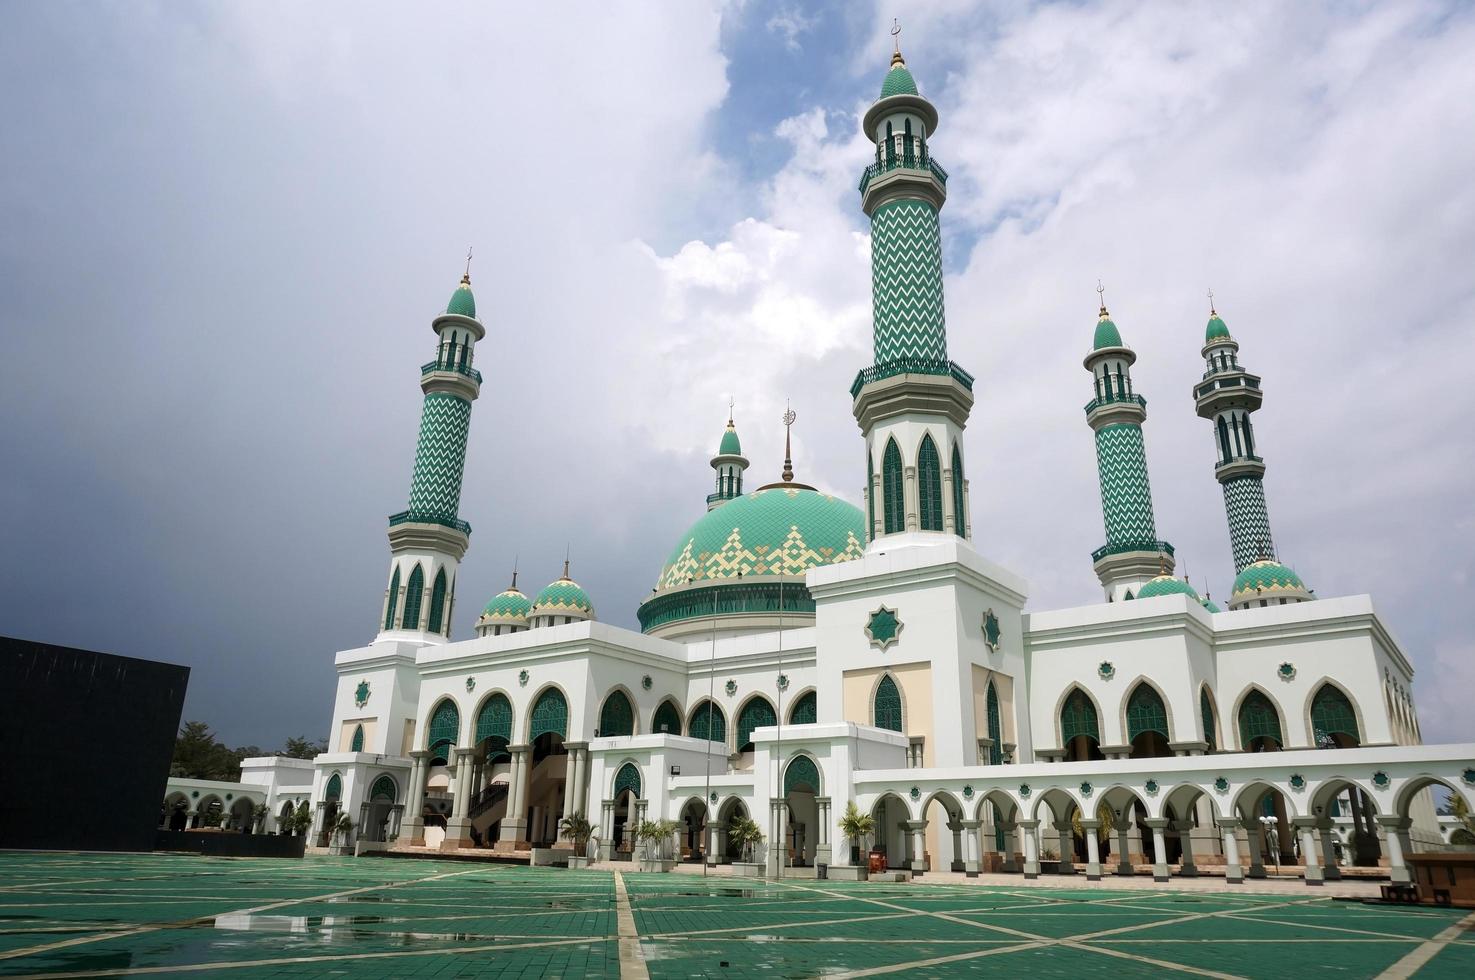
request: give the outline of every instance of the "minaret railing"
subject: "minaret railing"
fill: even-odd
[[[911,154],[907,154],[894,158],[884,159],[868,166],[863,172],[858,189],[863,193],[872,180],[889,171],[901,169],[929,172],[945,187],[948,177],[947,171],[928,154],[924,153],[919,158]]]

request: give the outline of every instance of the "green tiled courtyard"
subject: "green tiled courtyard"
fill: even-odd
[[[788,879],[780,883],[718,877],[575,871],[419,860],[310,858],[302,861],[204,858],[172,855],[0,853],[0,977],[60,977],[146,975],[420,977],[499,976],[768,977],[1012,975],[1115,978],[1173,973],[1223,977],[1475,977],[1475,918],[1467,911],[1376,907],[1304,895],[1264,895],[989,887],[953,884],[882,885]]]

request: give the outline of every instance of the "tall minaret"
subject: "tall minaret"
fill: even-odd
[[[1094,397],[1085,407],[1088,425],[1094,431],[1106,542],[1092,554],[1094,568],[1110,602],[1134,598],[1144,584],[1156,577],[1170,574],[1174,564],[1172,545],[1157,539],[1142,429],[1146,416],[1146,400],[1135,392],[1129,371],[1137,356],[1126,346],[1104,304],[1104,291],[1098,284],[1098,293],[1103,293],[1091,352],[1084,360],[1084,367],[1093,374]]]
[[[878,99],[863,117],[863,131],[876,145],[875,161],[865,170],[860,183],[863,210],[871,220],[874,365],[861,371],[852,387],[853,411],[867,443],[866,503],[871,541],[904,532],[933,532],[971,538],[961,438],[973,401],[971,376],[948,359],[945,330],[939,211],[945,201],[947,172],[931,157],[929,142],[939,125],[936,108],[920,95],[897,45]]]
[[[472,367],[475,345],[486,333],[476,316],[474,299],[470,286],[469,267],[443,313],[430,324],[438,340],[435,359],[420,369],[424,399],[408,510],[390,516],[388,535],[392,554],[390,575],[380,618],[380,638],[408,638],[431,640],[449,637],[458,565],[468,546],[471,526],[457,517],[472,403],[478,395],[482,375]]]
[[[1277,563],[1263,488],[1264,461],[1257,453],[1250,415],[1262,405],[1261,377],[1246,372],[1237,362],[1238,345],[1215,310],[1210,292],[1211,315],[1202,352],[1207,365],[1202,380],[1193,388],[1198,416],[1213,421],[1217,454],[1215,475],[1222,486],[1237,576],[1230,600],[1230,608],[1284,601],[1303,601],[1311,596],[1295,573]]]
[[[718,452],[710,462],[716,473],[715,492],[707,496],[708,511],[712,510],[743,493],[743,475],[750,462],[743,456],[732,416],[732,407],[730,403],[727,425],[720,442]]]

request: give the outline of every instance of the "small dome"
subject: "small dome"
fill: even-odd
[[[514,587],[504,591],[493,598],[484,608],[477,625],[493,625],[501,623],[525,624],[532,604],[525,595]]]
[[[1207,597],[1201,597],[1199,600],[1204,609],[1211,613],[1218,613],[1222,611],[1219,606]]]
[[[1124,347],[1118,328],[1108,316],[1102,315],[1096,326],[1093,341],[1093,349],[1098,350],[1105,348],[1118,347]]]
[[[1208,321],[1206,331],[1206,343],[1221,339],[1226,339],[1230,338],[1230,334],[1224,321],[1215,313]]]
[[[733,424],[730,420],[719,444],[718,455],[724,455],[741,456],[741,449],[740,442]]]
[[[446,313],[463,316],[474,319],[476,315],[476,310],[474,297],[470,287],[469,275],[463,277],[460,284],[454,292],[447,306]]]
[[[593,614],[592,604],[586,592],[575,582],[568,577],[566,570],[564,575],[540,591],[533,602],[529,615],[571,615],[592,618]]]
[[[1175,594],[1186,595],[1199,602],[1199,596],[1188,582],[1163,574],[1151,580],[1142,586],[1137,595],[1138,599]]]
[[[893,63],[885,78],[879,98],[884,99],[895,95],[904,94],[915,95],[919,94],[914,78],[903,62],[894,58]]]
[[[1256,562],[1244,568],[1235,579],[1231,595],[1231,607],[1260,599],[1274,600],[1281,598],[1298,601],[1312,598],[1300,577],[1291,569],[1273,560],[1265,559]]]

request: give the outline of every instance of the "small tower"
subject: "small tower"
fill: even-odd
[[[867,445],[866,505],[869,540],[920,531],[971,538],[961,436],[973,404],[972,376],[947,358],[939,212],[945,201],[947,173],[931,155],[930,142],[940,121],[935,107],[921,96],[897,45],[878,99],[863,116],[862,131],[876,145],[874,161],[863,172],[860,184],[862,210],[871,219],[874,364],[860,372],[852,386],[853,411]]]
[[[1215,310],[1210,292],[1211,312],[1202,353],[1207,366],[1202,379],[1194,388],[1197,414],[1213,423],[1216,449],[1215,476],[1222,486],[1237,576],[1229,608],[1302,601],[1312,596],[1295,573],[1277,562],[1263,487],[1264,461],[1257,453],[1251,417],[1264,401],[1260,377],[1246,372],[1237,360],[1238,345]]]
[[[711,459],[711,464],[716,473],[716,483],[715,492],[707,496],[707,509],[711,511],[730,500],[743,494],[743,475],[750,462],[743,456],[732,416],[732,407],[730,403],[728,421],[716,455]]]
[[[1110,602],[1134,598],[1154,577],[1170,577],[1174,564],[1172,545],[1157,539],[1142,427],[1146,417],[1146,400],[1134,391],[1130,370],[1137,356],[1124,343],[1104,304],[1104,291],[1098,284],[1098,293],[1103,293],[1091,352],[1084,358],[1084,367],[1092,374],[1094,397],[1085,407],[1087,422],[1094,431],[1106,543],[1092,554],[1093,566]]]
[[[591,600],[585,591],[569,577],[569,562],[566,558],[561,576],[538,593],[527,615],[530,626],[534,628],[562,625],[596,618]]]
[[[524,631],[529,628],[530,600],[517,588],[517,571],[514,569],[510,587],[496,596],[486,605],[477,621],[475,628],[478,637],[493,636]]]
[[[477,317],[470,284],[469,267],[443,313],[433,319],[431,326],[437,338],[435,359],[420,368],[424,399],[408,509],[390,516],[388,536],[392,554],[389,582],[380,616],[380,638],[438,640],[449,637],[458,565],[469,544],[470,525],[457,517],[472,403],[478,397],[481,375],[473,366],[475,344],[486,335]]]

